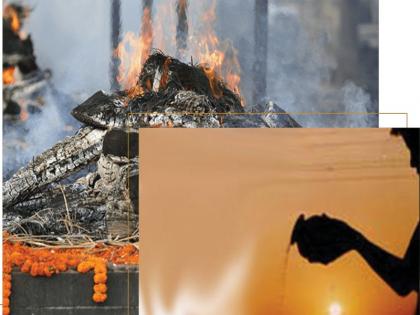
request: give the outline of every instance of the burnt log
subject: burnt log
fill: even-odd
[[[38,235],[55,237],[61,235],[80,235],[87,236],[93,239],[103,239],[109,237],[117,237],[122,238],[132,235],[138,226],[138,179],[138,164],[134,161],[130,161],[130,167],[127,162],[122,168],[110,161],[103,155],[100,160],[101,164],[98,168],[98,172],[92,173],[70,185],[57,185],[46,191],[34,195],[27,200],[15,204],[3,217],[3,228],[11,233]],[[136,190],[129,188],[130,182]]]
[[[255,0],[255,17],[254,34],[255,44],[254,48],[255,54],[255,59],[253,67],[254,75],[254,79],[253,102],[256,104],[265,101],[266,95],[266,76],[267,68],[268,34],[268,0]]]
[[[3,185],[3,207],[6,211],[12,205],[45,187],[49,184],[60,180],[66,177],[100,157],[99,156],[102,148],[102,139],[106,131],[89,127],[85,127],[80,129],[75,136],[65,138],[63,141],[59,142],[50,149],[39,155],[26,166],[20,169],[8,180]]]
[[[188,5],[188,0],[178,0],[176,5],[177,17],[177,21],[176,42],[177,54],[177,58],[182,59],[185,57],[185,53],[187,48],[188,30],[188,17],[187,13]]]
[[[138,85],[146,92],[160,92],[166,90],[183,90],[195,92],[196,94],[207,96],[213,107],[216,112],[244,112],[239,96],[230,90],[218,76],[216,73],[206,73],[206,69],[207,65],[190,65],[165,55],[159,51],[155,51],[146,61],[139,77]]]
[[[37,196],[27,201],[14,206],[13,211],[3,214],[3,228],[9,232],[15,234],[24,234],[50,236],[53,240],[56,236],[69,235],[85,235],[95,239],[100,239],[106,237],[106,227],[105,223],[106,209],[106,203],[103,199],[90,195],[82,185],[75,184],[61,189],[57,188],[51,190]]]
[[[119,64],[120,64],[119,59],[116,55],[115,52],[120,42],[121,36],[120,37],[121,29],[121,0],[112,0],[111,9],[111,52],[110,73],[110,82],[111,90],[116,91],[114,90],[119,90],[120,86],[118,80],[117,80]]]
[[[106,237],[124,237],[129,236],[137,229],[138,223],[138,133],[129,133],[119,130],[111,130],[104,137],[102,154],[96,164],[98,170],[78,179],[75,183],[68,185],[52,184],[51,188],[39,193],[34,194],[10,207],[4,217],[4,228],[12,233],[23,233],[35,235],[75,235],[82,234],[94,239],[100,239]]]
[[[14,12],[21,23],[27,16],[29,12],[27,8],[21,5],[15,4],[10,4],[5,7],[3,19],[3,66],[18,66],[21,73],[25,75],[38,70],[34,53],[33,44],[30,36],[22,39],[19,33],[21,26],[20,24],[18,29],[12,29],[13,20],[9,12]]]
[[[20,100],[30,98],[36,94],[40,94],[44,93],[48,85],[48,81],[51,77],[51,70],[43,70],[45,71],[38,70],[28,75],[24,76],[23,80],[12,84],[6,85],[3,88],[3,97],[5,102],[14,102],[19,103]]]

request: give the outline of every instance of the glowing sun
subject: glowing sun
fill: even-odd
[[[341,315],[342,313],[342,308],[340,304],[336,302],[332,303],[329,307],[329,315]]]

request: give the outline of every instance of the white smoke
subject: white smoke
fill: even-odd
[[[72,107],[100,89],[109,90],[109,65],[111,53],[110,40],[110,1],[96,0],[76,0],[68,1],[46,0],[27,0],[22,2],[34,8],[25,26],[27,32],[32,36],[38,63],[42,69],[51,69],[53,74],[52,82],[57,89],[76,98]],[[268,97],[288,112],[358,112],[377,111],[378,104],[362,88],[351,82],[341,86],[334,86],[329,83],[337,62],[326,52],[330,39],[328,33],[321,33],[315,38],[309,37],[299,12],[277,2],[270,2],[269,13],[268,90]],[[252,67],[254,60],[254,0],[218,1],[216,9],[216,31],[221,40],[230,39],[238,50],[242,69],[241,82],[241,92],[250,105],[252,86]],[[61,118],[70,119],[70,108],[56,100],[47,104],[43,114],[33,122],[28,123],[29,130],[27,134],[34,150],[15,158],[23,162],[57,140],[58,134],[51,123],[56,121],[59,126]],[[361,115],[345,116],[294,116],[304,127],[354,127],[371,126],[376,122],[371,116]],[[161,26],[167,33],[174,32],[176,20],[175,15],[175,0],[156,0],[153,7],[155,27],[159,28],[158,20],[168,23]],[[142,10],[141,1],[122,1],[122,32],[132,31],[137,34],[140,30]],[[202,13],[210,7],[212,0],[199,1],[190,1],[188,20],[191,34],[200,29]],[[160,7],[169,3],[172,7],[167,15],[158,17]],[[174,45],[168,45],[169,49],[168,53],[174,54]],[[174,38],[176,34],[164,34],[170,38]]]
[[[52,90],[48,88],[44,96],[45,104],[40,113],[31,114],[29,119],[25,121],[11,122],[5,122],[3,125],[3,177],[7,178],[20,167],[28,163],[34,157],[52,146],[66,136],[74,134],[79,124],[69,114],[71,104],[68,99],[64,99],[59,96],[54,94]]]
[[[341,99],[344,106],[344,112],[351,113],[366,113],[367,109],[371,107],[371,99],[369,95],[361,88],[357,86],[352,82],[347,82],[340,90]],[[344,124],[347,127],[366,127],[372,125],[372,116],[368,115],[362,115],[356,114],[354,115],[347,115]]]
[[[361,88],[352,82],[348,81],[342,87],[331,84],[331,76],[336,67],[337,61],[328,53],[326,48],[329,40],[327,33],[320,33],[318,37],[312,39],[305,28],[298,12],[285,7],[271,5],[270,10],[269,26],[270,24],[268,63],[268,97],[272,99],[288,112],[333,112],[358,113],[352,115],[338,116],[308,115],[295,117],[304,127],[373,127],[375,123],[374,117],[362,114],[369,112],[373,106],[370,96]]]

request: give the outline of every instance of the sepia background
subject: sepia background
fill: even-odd
[[[314,315],[387,314],[410,315],[414,313],[417,295],[413,293],[403,298],[396,295],[367,265],[354,251],[327,266],[310,264],[298,254],[296,247],[287,248],[294,223],[301,212],[307,215],[324,213],[345,220],[375,243],[399,256],[404,254],[419,218],[419,184],[415,170],[409,168],[409,155],[402,138],[391,137],[387,129],[237,130],[149,130],[141,131],[140,146],[141,184],[141,304],[142,314],[166,315],[173,314],[207,315],[214,314],[310,314]]]

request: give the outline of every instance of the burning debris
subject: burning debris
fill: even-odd
[[[25,121],[30,113],[38,112],[43,106],[45,102],[43,96],[52,72],[48,70],[42,71],[37,65],[31,37],[26,35],[22,30],[24,20],[29,16],[30,10],[29,8],[16,4],[9,4],[5,6],[3,14],[3,114],[12,119],[19,118]]]
[[[246,112],[241,104],[240,97],[229,89],[216,73],[209,74],[205,65],[185,64],[156,50],[146,61],[138,78],[137,85],[129,90],[108,95],[100,90],[73,110],[72,114],[76,119],[85,124],[74,136],[66,138],[34,159],[3,184],[4,226],[9,232],[48,235],[57,235],[65,233],[85,234],[94,239],[109,237],[125,237],[137,232],[138,214],[138,129],[150,127],[218,128],[235,127],[300,127],[297,123],[276,105],[271,102],[264,106],[259,105],[254,108],[254,112]],[[83,169],[91,163],[96,163],[96,170],[78,178],[74,183],[63,185],[61,180]]]
[[[85,102],[73,110],[72,115],[81,122],[100,128],[129,128],[158,127],[186,127],[190,128],[207,127],[298,127],[300,125],[276,105],[270,102],[266,105],[258,105],[253,108],[253,112],[246,112],[238,95],[230,90],[214,71],[209,71],[206,65],[201,64],[197,65],[183,63],[176,59],[169,57],[156,50],[147,60],[144,65],[136,85],[127,91],[119,92],[112,95],[107,95],[100,91],[96,93]]]

